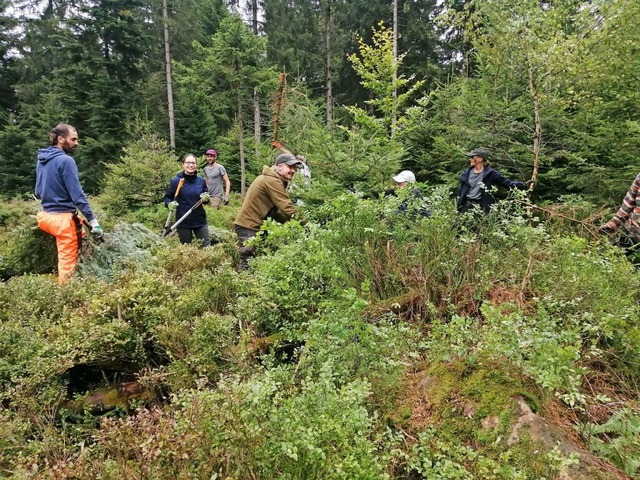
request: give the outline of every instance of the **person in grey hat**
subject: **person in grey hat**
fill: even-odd
[[[246,245],[247,240],[256,236],[263,222],[268,218],[272,218],[277,221],[283,223],[291,219],[297,210],[293,203],[287,190],[288,183],[299,169],[303,166],[303,162],[290,153],[283,153],[278,155],[273,166],[263,166],[262,172],[252,183],[248,189],[241,207],[234,221],[234,226],[238,239],[238,247],[240,258],[240,269],[246,269],[248,265],[248,259],[255,255],[255,247]]]
[[[524,182],[511,180],[503,176],[496,170],[489,166],[488,155],[487,151],[479,148],[470,151],[466,156],[469,160],[470,166],[461,174],[457,200],[457,208],[460,213],[464,213],[474,206],[476,206],[486,213],[490,212],[491,205],[496,201],[490,192],[493,186],[497,186],[507,188],[517,188],[523,190],[527,187]]]

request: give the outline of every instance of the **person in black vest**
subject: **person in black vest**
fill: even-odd
[[[514,181],[504,177],[496,170],[489,166],[488,157],[488,153],[482,149],[475,149],[466,154],[469,160],[470,166],[461,174],[457,200],[457,206],[458,212],[463,213],[467,211],[474,206],[480,208],[483,212],[488,213],[495,200],[490,191],[494,185],[506,188],[516,188],[522,190],[526,188],[525,183],[520,181]]]

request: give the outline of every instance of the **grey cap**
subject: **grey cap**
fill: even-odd
[[[466,156],[469,157],[479,156],[485,160],[489,159],[488,158],[488,153],[486,150],[482,149],[474,149],[469,152]]]
[[[282,153],[276,158],[274,166],[275,165],[279,165],[284,163],[285,164],[290,166],[295,165],[302,165],[303,163],[302,161],[298,159],[293,155],[289,153]]]

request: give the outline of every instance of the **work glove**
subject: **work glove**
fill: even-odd
[[[102,227],[98,224],[97,223],[91,230],[91,234],[92,234],[94,238],[98,239],[102,238],[104,233]]]
[[[167,206],[170,211],[176,211],[178,206],[178,202],[174,200],[175,201],[170,202]]]
[[[209,203],[211,197],[210,197],[209,193],[205,192],[204,192],[200,195],[200,199],[204,202],[202,203]]]
[[[223,203],[224,205],[228,205],[229,203],[229,196],[225,194],[224,196],[223,194]]]

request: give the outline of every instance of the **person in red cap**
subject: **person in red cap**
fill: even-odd
[[[217,163],[217,153],[215,149],[210,149],[205,152],[205,157],[207,164],[204,169],[204,176],[211,199],[209,204],[215,208],[219,209],[222,204],[226,205],[229,203],[230,185],[230,181],[225,167]]]

